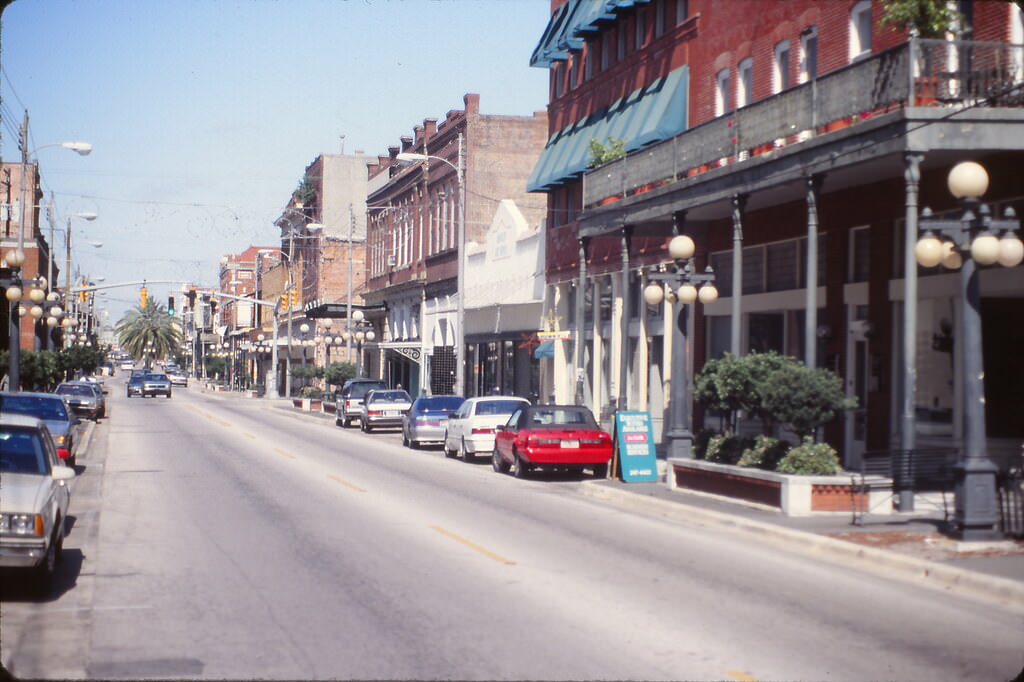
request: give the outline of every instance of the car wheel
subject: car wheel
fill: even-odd
[[[492,454],[492,467],[496,473],[508,473],[510,466],[499,454],[496,449]]]
[[[520,479],[524,479],[528,477],[528,467],[516,451],[514,454],[514,477]]]
[[[171,399],[172,395],[171,392],[169,392],[166,394],[166,398],[168,399]]]
[[[593,468],[593,472],[594,478],[601,479],[607,478],[608,474],[608,463],[597,464]]]
[[[447,434],[445,434],[445,438],[442,445],[443,453],[446,458],[450,458],[454,456],[454,452],[448,448],[448,441]]]
[[[46,554],[43,560],[35,569],[35,573],[33,577],[34,589],[38,596],[46,596],[52,591],[56,571],[56,567],[61,551],[62,538],[60,535],[59,530],[55,530]]]
[[[475,455],[469,453],[466,448],[464,440],[461,440],[458,452],[458,457],[463,461],[469,463],[475,461]]]
[[[410,446],[410,442],[405,430],[403,426],[402,433],[402,443],[403,447],[408,447]]]

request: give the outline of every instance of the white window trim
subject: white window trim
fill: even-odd
[[[737,108],[743,107],[753,103],[753,88],[754,84],[753,71],[753,58],[748,58],[739,62],[737,69]]]
[[[872,46],[871,0],[861,0],[850,10],[849,35],[849,57],[851,62],[861,59],[871,54]],[[867,41],[866,45],[860,30],[865,12],[867,16],[867,27],[868,33],[866,37]]]
[[[730,111],[731,87],[729,68],[720,70],[716,75],[715,80],[715,116],[721,116]]]
[[[817,54],[819,45],[817,44],[818,30],[818,26],[810,26],[801,36],[800,44],[799,83],[804,83],[810,80],[811,74],[809,73],[807,61],[807,43],[814,39],[816,47],[816,63],[818,55]],[[815,71],[817,71],[817,62],[815,65]]]
[[[773,53],[772,88],[773,93],[778,93],[784,91],[784,75],[789,75],[790,48],[789,41],[785,40],[776,44]]]

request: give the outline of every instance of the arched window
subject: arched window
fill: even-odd
[[[715,116],[721,116],[731,110],[730,105],[730,79],[729,68],[720,70],[716,76],[715,101]]]

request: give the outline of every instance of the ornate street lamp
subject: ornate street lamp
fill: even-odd
[[[666,436],[669,441],[668,458],[691,458],[693,438],[691,426],[691,394],[689,373],[690,351],[688,330],[692,325],[695,301],[707,304],[714,302],[718,297],[714,272],[709,265],[703,274],[696,274],[693,257],[696,248],[690,236],[676,234],[669,243],[668,252],[673,262],[647,275],[652,282],[645,288],[643,294],[647,304],[656,306],[666,299],[677,305],[677,327],[681,336],[673,341],[671,360],[671,383],[672,391]],[[669,293],[665,294],[665,285],[669,285]]]
[[[935,267],[941,263],[951,269],[959,268],[961,308],[957,334],[962,372],[963,400],[962,412],[963,446],[960,459],[955,468],[955,524],[963,540],[987,540],[1000,537],[996,485],[997,468],[987,455],[987,438],[985,422],[984,383],[978,266],[999,264],[1005,267],[1015,267],[1024,260],[1024,246],[1016,233],[1021,225],[1012,208],[1007,208],[1002,219],[992,217],[990,208],[979,200],[988,188],[988,174],[980,164],[969,161],[955,165],[948,175],[948,189],[960,201],[961,215],[956,220],[935,217],[927,207],[921,213],[920,227],[924,232],[915,249],[916,261],[924,267]]]
[[[364,313],[360,310],[355,310],[349,322],[349,328],[344,335],[345,340],[355,340],[357,347],[357,366],[356,377],[361,379],[363,370],[362,345],[364,340],[371,343],[375,338],[375,334],[370,323],[365,320]]]

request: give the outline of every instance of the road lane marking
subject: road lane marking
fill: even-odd
[[[248,438],[256,440],[257,438],[255,435],[248,432],[243,432],[243,435]]]
[[[358,492],[367,492],[366,490],[350,482],[333,475],[327,477]]]
[[[292,459],[296,459],[295,455],[292,454],[280,448],[274,448],[274,451],[286,457]]]
[[[437,525],[429,527],[433,530],[495,561],[508,565],[515,565],[515,562],[489,550]]]
[[[740,671],[725,671],[725,674],[731,678],[740,682],[759,682],[757,678],[751,676],[744,672]]]
[[[185,407],[222,426],[228,427],[232,426],[230,423],[220,419],[205,411],[195,407],[187,403]]]

